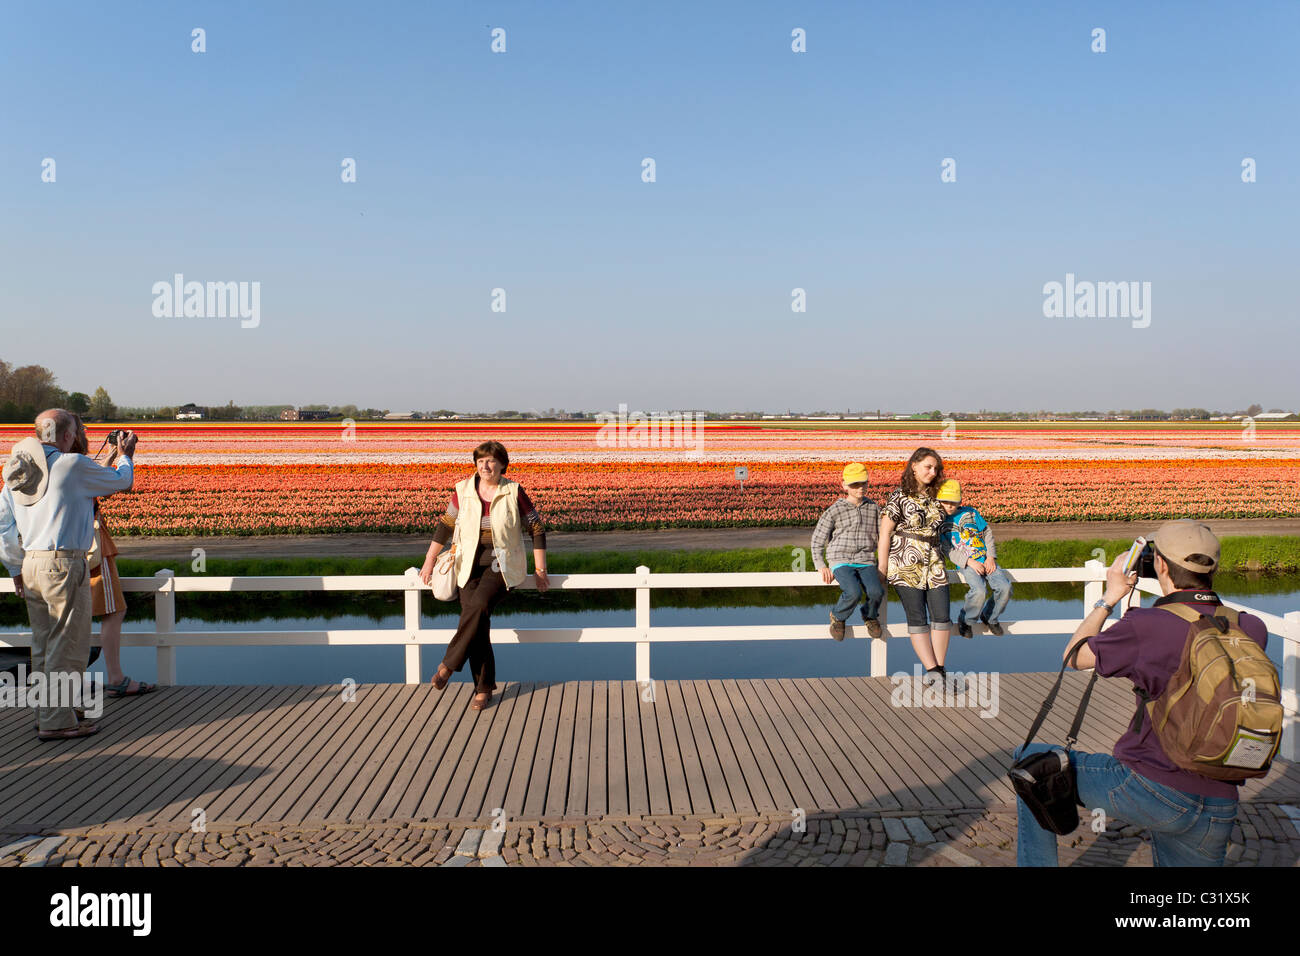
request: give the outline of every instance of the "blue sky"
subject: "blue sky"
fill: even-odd
[[[885,4],[271,3],[5,5],[0,33],[0,295],[5,361],[48,365],[69,390],[105,386],[120,405],[330,402],[394,408],[791,408],[981,409],[1296,406],[1296,250],[1300,5],[988,3]],[[1151,282],[1151,326],[1138,329],[1124,318],[1044,318],[1042,286],[1071,272],[1081,280]],[[188,280],[261,282],[260,325],[244,329],[237,318],[155,318],[151,287],[179,272]],[[207,53],[191,53],[191,28],[205,28]],[[339,181],[343,158],[356,158],[357,183]],[[1242,158],[1256,159],[1258,182],[1241,182]],[[807,53],[791,52],[792,28],[807,31]],[[43,158],[56,159],[57,182],[40,182]],[[957,160],[957,182],[939,181],[944,158]],[[655,158],[657,182],[641,182],[642,158]],[[506,53],[490,51],[493,27],[506,30]],[[793,288],[806,289],[807,312],[791,312]],[[492,289],[506,289],[507,312],[491,311]],[[1091,52],[1093,28],[1106,29],[1106,53]]]

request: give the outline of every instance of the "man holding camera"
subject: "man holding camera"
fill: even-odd
[[[1141,701],[1159,698],[1178,667],[1190,628],[1186,620],[1161,608],[1177,603],[1211,616],[1222,603],[1211,585],[1220,557],[1220,543],[1206,525],[1188,519],[1164,523],[1154,535],[1154,550],[1148,566],[1126,575],[1124,554],[1108,569],[1105,591],[1068,643],[1065,651],[1086,638],[1072,666],[1083,671],[1094,667],[1099,675],[1129,677]],[[1181,768],[1172,762],[1159,741],[1151,720],[1144,717],[1137,729],[1132,726],[1117,740],[1113,755],[1070,751],[1080,804],[1150,830],[1155,866],[1222,866],[1236,815],[1238,784],[1215,779]],[[1018,799],[1018,866],[1057,866],[1057,835],[1039,826],[1023,801]],[[1138,581],[1139,574],[1156,577],[1164,594],[1149,608],[1130,608],[1121,619],[1101,633],[1101,626]],[[1259,618],[1242,613],[1238,627],[1263,648],[1267,642],[1267,628]],[[1033,743],[1015,756],[1045,751],[1052,745]]]
[[[91,632],[91,596],[86,555],[93,541],[94,499],[132,488],[135,436],[130,432],[118,433],[117,444],[123,458],[115,469],[105,468],[84,455],[71,453],[78,439],[76,418],[67,411],[52,408],[36,418],[37,437],[25,439],[15,446],[3,469],[3,486],[0,490],[0,557],[14,579],[16,592],[26,601],[32,628],[32,672],[42,674],[46,691],[78,681],[88,664]],[[97,724],[81,720],[71,701],[45,700],[45,704],[63,703],[67,705],[38,707],[38,737],[44,741],[88,736],[98,731]]]

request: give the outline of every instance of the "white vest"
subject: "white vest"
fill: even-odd
[[[489,507],[491,530],[496,562],[508,589],[520,586],[527,574],[527,565],[518,500],[519,484],[503,476]],[[458,511],[455,540],[457,546],[456,563],[457,585],[463,588],[469,580],[480,535],[483,503],[475,486],[475,475],[456,484]]]

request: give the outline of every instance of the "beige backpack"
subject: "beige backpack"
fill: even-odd
[[[1145,712],[1150,717],[1162,748],[1178,767],[1218,780],[1239,781],[1266,775],[1279,748],[1283,719],[1278,672],[1262,647],[1240,628],[1238,611],[1220,606],[1211,617],[1179,603],[1160,606],[1190,623],[1179,665],[1161,696],[1151,699],[1139,691],[1143,701],[1134,717],[1132,729],[1139,729]]]

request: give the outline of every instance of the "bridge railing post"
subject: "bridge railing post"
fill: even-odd
[[[643,565],[636,568],[638,578],[635,602],[635,620],[634,625],[639,639],[636,644],[635,659],[635,680],[640,684],[646,684],[651,680],[650,661],[650,594],[649,579],[650,569]]]
[[[157,683],[161,686],[175,686],[177,678],[175,647],[166,643],[166,636],[175,632],[176,627],[175,588],[175,572],[170,569],[163,569],[155,572],[155,618]]]
[[[1291,762],[1300,761],[1300,610],[1285,613],[1285,638],[1282,650],[1282,700],[1284,711],[1282,740],[1279,756]]]
[[[1105,585],[1103,580],[1087,581],[1084,586],[1083,609],[1083,615],[1085,619],[1097,601],[1103,597]],[[1086,562],[1084,566],[1087,570],[1094,572],[1104,572],[1105,567],[1101,561],[1093,559]]]
[[[885,584],[886,593],[881,602],[878,615],[878,621],[882,629],[881,638],[869,639],[870,650],[869,663],[869,677],[887,677],[888,621],[888,585]]]
[[[419,572],[414,568],[408,568],[406,572],[406,588],[404,598],[405,629],[406,633],[405,658],[405,684],[419,684],[421,680],[421,646],[418,642],[418,634],[421,622],[421,589],[423,585],[418,576]]]

